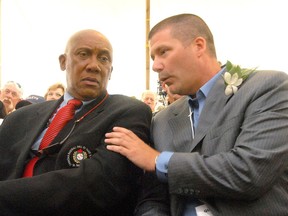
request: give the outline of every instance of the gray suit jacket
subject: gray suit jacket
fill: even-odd
[[[142,200],[139,204],[136,213],[140,215],[171,215],[175,216],[182,215],[184,202],[187,197],[200,198],[210,209],[214,215],[228,216],[288,215],[288,74],[271,71],[260,71],[251,75],[240,87],[236,95],[228,96],[224,94],[225,85],[222,76],[216,82],[208,96],[200,117],[194,140],[192,138],[191,128],[188,116],[188,97],[184,97],[156,115],[152,123],[152,132],[155,148],[161,151],[175,151],[169,162],[168,169],[168,184],[150,183],[143,189]],[[162,202],[170,195],[170,202]],[[168,209],[170,204],[170,213]]]

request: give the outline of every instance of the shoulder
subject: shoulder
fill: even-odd
[[[264,81],[271,82],[271,84],[277,83],[280,82],[284,82],[288,80],[288,74],[282,71],[268,70],[258,70],[260,71],[255,71],[255,72],[251,74],[247,80],[259,81],[263,82]]]
[[[283,89],[281,88],[287,89],[288,87],[288,74],[284,72],[280,71],[268,70],[259,70],[250,75],[244,82],[245,88],[243,89],[249,89],[247,90],[257,92],[261,91],[265,91],[274,89]]]
[[[18,118],[23,116],[23,117],[31,114],[33,115],[37,112],[46,112],[47,110],[54,109],[55,106],[57,102],[55,101],[46,101],[41,103],[28,105],[20,108],[16,110],[8,115],[7,114],[7,118],[9,116],[15,117],[14,116]]]
[[[125,95],[117,94],[112,94],[114,95],[109,95],[109,101],[112,103],[125,104],[129,105],[128,104],[132,105],[131,104],[143,105],[144,104],[143,102],[139,100]]]
[[[108,101],[111,107],[112,106],[116,106],[120,108],[120,107],[133,108],[137,107],[137,108],[151,111],[150,107],[143,102],[137,99],[124,95],[116,94],[112,94],[114,95],[109,95]]]
[[[14,111],[5,117],[5,118],[2,125],[6,124],[10,124],[12,125],[16,123],[18,124],[22,123],[26,123],[31,121],[31,119],[35,119],[35,116],[41,116],[41,117],[45,116],[49,116],[51,112],[55,109],[56,103],[55,101],[47,102],[49,101],[37,104],[33,104],[22,107]]]
[[[155,115],[154,119],[166,118],[170,118],[182,114],[180,113],[185,113],[185,116],[189,110],[188,101],[189,97],[187,96],[183,96],[171,104],[169,105],[164,109],[159,112]]]

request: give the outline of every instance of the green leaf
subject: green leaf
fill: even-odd
[[[228,71],[230,71],[231,70],[233,66],[231,62],[227,60],[226,65],[227,72]]]

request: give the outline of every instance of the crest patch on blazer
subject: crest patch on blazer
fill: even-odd
[[[87,147],[78,145],[72,148],[71,148],[67,154],[67,161],[70,167],[79,167],[81,161],[85,159],[90,158],[92,154],[91,153],[91,152]]]

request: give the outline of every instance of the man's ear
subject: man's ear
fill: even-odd
[[[207,46],[206,48],[207,44],[205,38],[201,37],[197,37],[196,39],[195,37],[194,43],[196,46],[197,51],[198,55],[202,55],[204,51],[205,52],[207,48]]]
[[[62,71],[66,70],[66,54],[61,54],[59,57],[59,61],[60,67]]]

